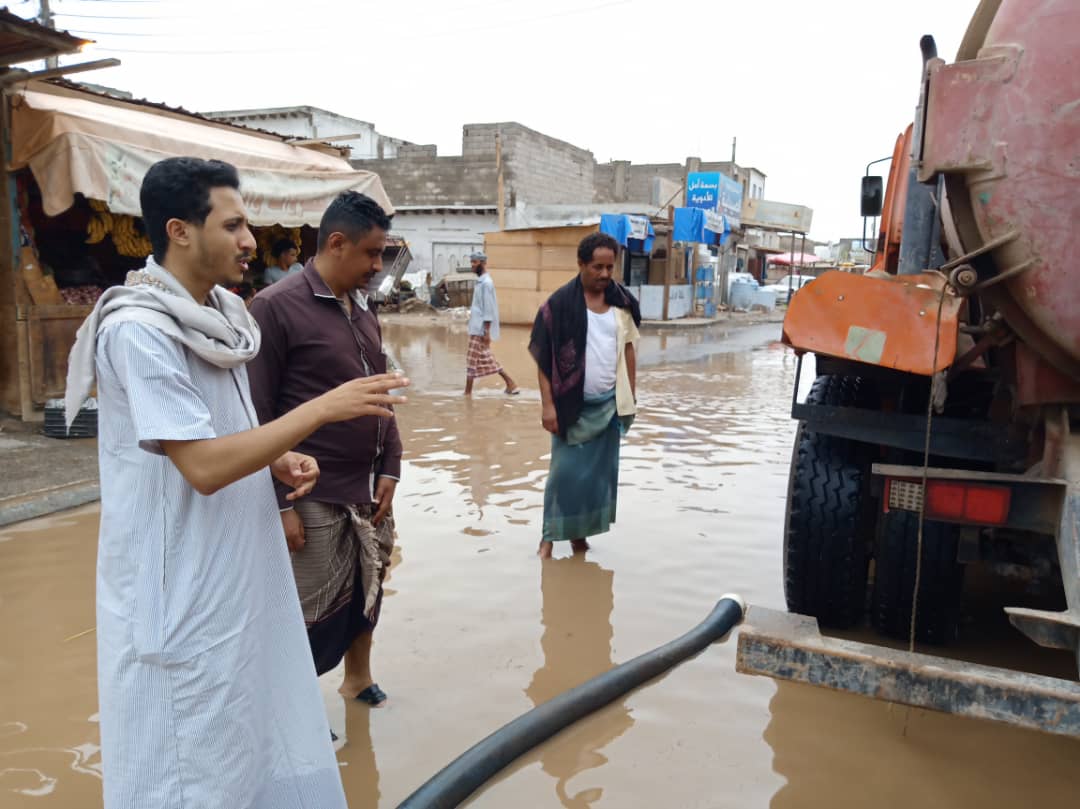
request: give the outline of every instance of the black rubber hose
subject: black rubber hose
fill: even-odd
[[[481,786],[516,759],[569,725],[619,698],[629,691],[662,674],[726,635],[743,617],[746,605],[738,595],[724,595],[709,616],[693,630],[670,642],[605,672],[533,709],[496,731],[464,753],[420,787],[399,805],[399,809],[450,809],[459,805]]]

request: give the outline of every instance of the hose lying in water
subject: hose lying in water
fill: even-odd
[[[402,802],[397,809],[449,809],[456,807],[487,781],[516,759],[569,725],[612,702],[638,686],[660,675],[719,640],[741,621],[745,611],[745,602],[737,595],[728,594],[721,597],[711,613],[701,624],[681,637],[605,672],[533,709],[514,720],[472,747],[429,780]]]

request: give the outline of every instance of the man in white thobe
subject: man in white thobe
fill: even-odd
[[[487,256],[479,251],[471,255],[472,270],[478,278],[473,290],[468,327],[468,345],[466,359],[466,379],[465,396],[471,396],[475,379],[495,374],[500,375],[505,383],[505,393],[515,395],[521,392],[513,380],[497,361],[491,350],[491,342],[499,338],[500,322],[495,285],[486,267]]]
[[[245,364],[259,349],[259,332],[241,300],[218,285],[239,280],[254,246],[232,165],[175,157],[152,166],[140,190],[144,219],[154,252],[143,271],[130,273],[125,286],[108,290],[80,331],[69,365],[67,409],[69,423],[97,376],[102,511],[97,572],[98,672],[105,808],[115,809],[342,809],[346,803],[307,640],[270,473],[294,487],[294,498],[310,491],[319,473],[314,459],[288,451],[322,424],[367,415],[393,416],[384,406],[402,399],[384,394],[402,380],[388,376],[354,380],[260,428],[250,400]]]

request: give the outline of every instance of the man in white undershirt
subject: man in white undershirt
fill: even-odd
[[[588,537],[607,532],[616,516],[620,440],[636,414],[636,346],[639,336],[640,312],[636,298],[613,278],[619,245],[612,237],[598,232],[585,238],[578,247],[578,276],[551,295],[535,318],[529,349],[537,363],[542,402],[542,425],[553,435],[551,467],[545,490],[543,531],[538,554],[543,559],[550,558],[555,541],[569,540],[575,553],[589,549]]]

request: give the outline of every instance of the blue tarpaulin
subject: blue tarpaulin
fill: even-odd
[[[655,232],[647,217],[622,214],[602,214],[600,225],[600,232],[610,235],[622,246],[635,253],[651,254]]]
[[[675,214],[673,234],[673,241],[678,242],[712,244],[725,244],[727,240],[730,230],[726,217],[718,214],[707,215],[706,211],[699,208],[675,208]]]

